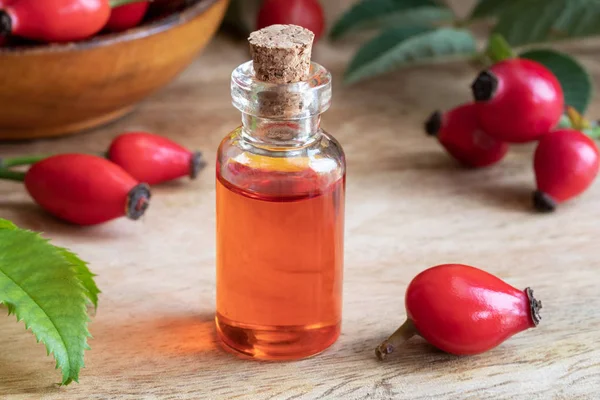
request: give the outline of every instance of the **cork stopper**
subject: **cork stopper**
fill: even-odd
[[[263,119],[259,125],[272,126],[274,122],[284,120],[301,120],[318,115],[326,111],[331,104],[332,78],[327,69],[311,60],[311,55],[314,35],[311,31],[295,25],[273,25],[252,33],[248,39],[252,55],[252,59],[238,66],[232,73],[231,86],[232,104],[245,115]]]
[[[262,81],[277,84],[286,84],[305,81],[309,78],[310,74],[312,45],[314,40],[314,35],[310,30],[294,25],[272,25],[252,33],[249,38],[250,47],[256,79]]]

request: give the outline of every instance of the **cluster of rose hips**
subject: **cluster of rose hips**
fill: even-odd
[[[103,223],[121,217],[137,220],[143,215],[148,207],[151,195],[150,186],[188,176],[194,179],[205,165],[202,155],[199,151],[192,151],[162,136],[145,132],[126,132],[113,139],[104,156],[74,153],[49,156],[32,156],[4,159],[0,159],[0,178],[22,181],[31,198],[46,211],[62,220],[79,225],[93,225]],[[25,173],[15,171],[9,168],[27,165],[32,165]]]
[[[0,47],[18,47],[29,44],[48,43],[63,43],[87,40],[105,33],[111,33],[122,32],[139,26],[145,22],[166,16],[183,9],[191,2],[183,0],[31,0],[0,0]]]
[[[556,76],[544,66],[532,60],[512,58],[497,63],[479,74],[471,86],[473,101],[443,113],[435,112],[425,124],[426,133],[436,136],[448,153],[464,165],[477,168],[493,165],[502,160],[508,151],[509,145],[538,141],[533,162],[537,186],[533,194],[533,204],[537,210],[545,212],[553,211],[557,205],[578,196],[591,186],[598,173],[600,165],[599,151],[593,140],[583,132],[575,129],[559,129],[559,123],[565,111],[565,102],[562,88]]]

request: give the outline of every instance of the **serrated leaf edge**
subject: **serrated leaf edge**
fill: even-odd
[[[97,309],[98,303],[98,295],[103,292],[98,288],[93,278],[99,275],[92,273],[88,266],[90,264],[85,261],[80,259],[76,254],[65,248],[57,246],[54,246],[61,254],[65,260],[67,262],[72,265],[76,273],[76,276],[80,277],[80,281],[86,294],[87,299],[94,307],[94,309]],[[92,278],[90,288],[88,288],[85,282],[81,279],[82,275],[85,279],[86,277]],[[69,258],[75,258],[81,265],[80,267],[76,265]],[[79,271],[79,268],[80,268],[84,271]]]
[[[64,338],[53,320],[31,295],[20,286],[8,275],[3,270],[3,275],[9,279],[30,298],[45,315],[52,325],[61,341],[62,346],[67,354],[68,369],[62,368],[59,365],[55,354],[55,350],[51,349],[48,344],[41,339],[33,327],[26,321],[22,317],[12,303],[0,299],[0,304],[6,304],[10,315],[15,315],[17,322],[23,322],[27,331],[31,331],[36,339],[36,342],[44,344],[48,356],[52,354],[55,359],[55,369],[62,369],[62,378],[61,385],[65,386],[73,382],[79,382],[79,371],[73,371],[71,360],[68,356],[67,346]],[[82,311],[86,318],[84,325],[84,335],[82,347],[84,351],[91,350],[87,338],[93,337],[89,331],[88,326],[91,321],[86,309],[85,304],[89,300],[88,292],[79,278],[79,274],[75,266],[64,256],[63,249],[78,258],[75,254],[63,248],[52,245],[50,240],[42,237],[40,233],[26,229],[21,229],[8,220],[0,219],[0,222],[4,222],[8,223],[8,229],[20,230],[31,234],[37,239],[50,245],[65,262],[69,267],[73,274],[73,283],[80,288],[82,300]],[[81,360],[81,369],[85,368],[85,359]],[[6,227],[0,228],[5,230]]]

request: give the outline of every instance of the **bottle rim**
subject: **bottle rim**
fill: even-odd
[[[318,63],[311,62],[309,78],[305,81],[286,84],[278,84],[256,80],[252,61],[248,61],[237,67],[233,72],[231,78],[231,93],[233,106],[243,113],[263,118],[284,119],[299,119],[308,118],[323,113],[330,107],[332,92],[332,77],[329,71]],[[274,105],[278,101],[281,107]]]

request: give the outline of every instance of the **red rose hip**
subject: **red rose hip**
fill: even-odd
[[[189,150],[169,139],[155,134],[143,132],[127,132],[116,137],[112,142],[108,151],[108,159],[120,166],[139,181],[145,182],[152,185],[188,176],[193,179],[197,177],[198,173],[205,165],[201,152],[194,152]]]
[[[94,225],[125,216],[133,220],[140,218],[148,207],[150,196],[150,191],[147,185],[139,183],[119,166],[101,157],[83,154],[63,154],[50,157],[34,164],[27,172],[24,180],[25,186],[31,197],[43,208],[57,217],[78,225]]]
[[[500,161],[506,154],[509,148],[508,144],[499,141],[486,134],[480,127],[477,118],[476,105],[473,103],[465,104],[443,113],[437,111],[433,113],[425,125],[425,129],[428,134],[436,137],[447,152],[462,164],[469,167],[483,167],[492,165]]]
[[[541,319],[539,314],[542,304],[533,297],[533,291],[529,288],[522,290],[515,288],[494,275],[477,268],[461,264],[446,264],[432,267],[420,273],[410,282],[405,295],[406,321],[396,332],[376,348],[378,358],[383,359],[400,345],[414,335],[419,335],[440,350],[457,355],[469,355],[481,353],[496,347],[515,334],[537,326]]]
[[[477,111],[479,122],[484,131],[498,140],[511,143],[522,143],[537,140],[543,135],[551,131],[558,123],[564,111],[564,100],[563,91],[558,80],[551,71],[537,62],[525,59],[508,59],[495,64],[489,69],[480,73],[472,85],[472,92],[477,105]]]
[[[114,8],[111,11],[110,17],[105,27],[108,30],[112,32],[121,32],[130,29],[139,25],[144,18],[149,7],[150,2],[138,2]]]
[[[600,164],[598,148],[592,139],[580,131],[569,129],[563,129],[544,135],[539,142],[534,155],[534,168],[536,177],[537,189],[534,193],[533,198],[534,205],[537,210],[544,212],[549,212],[555,209],[556,205],[569,200],[583,193],[594,181],[598,173]]]
[[[1,34],[0,35],[0,47],[5,47],[3,46],[7,45],[8,41],[7,37]],[[0,9],[4,8],[6,6],[12,2],[14,0],[0,0]],[[0,23],[6,23],[1,21],[2,17],[0,17]],[[2,29],[1,27],[0,30]]]
[[[318,0],[264,0],[260,9],[257,21],[257,29],[261,29],[271,25],[280,24],[286,25],[290,24],[300,26],[313,32],[316,42],[322,35],[325,28],[325,19],[323,10]]]
[[[28,39],[49,42],[68,42],[86,39],[94,35],[104,27],[109,18],[111,10],[108,0],[11,0],[7,6],[0,8],[0,36],[17,35]]]

